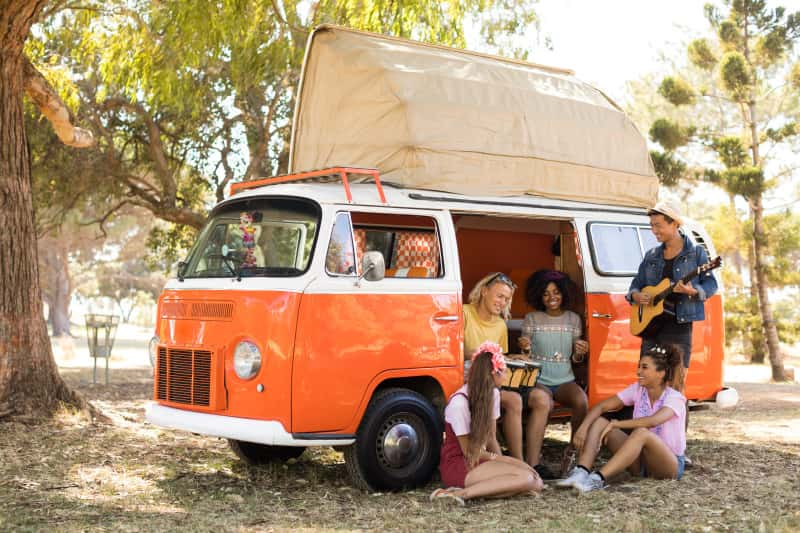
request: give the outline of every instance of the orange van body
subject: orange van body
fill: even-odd
[[[296,456],[307,446],[330,445],[341,447],[354,484],[369,489],[396,489],[426,483],[436,466],[443,427],[442,412],[447,399],[463,382],[463,300],[476,280],[489,271],[508,271],[520,285],[512,306],[516,322],[525,315],[524,280],[536,268],[561,268],[583,289],[576,311],[583,316],[590,348],[586,382],[590,405],[617,392],[634,381],[640,341],[629,333],[630,306],[624,297],[631,275],[604,273],[593,261],[591,226],[596,219],[640,232],[647,224],[642,210],[610,210],[597,216],[580,203],[529,198],[485,199],[382,187],[375,170],[328,169],[235,186],[233,196],[216,207],[177,279],[171,280],[159,299],[157,324],[150,351],[154,361],[154,401],[146,416],[154,424],[228,439],[235,452],[246,461],[259,462]],[[694,400],[712,400],[721,389],[724,333],[720,294],[706,301],[706,321],[696,323],[687,397]],[[309,179],[333,176],[343,184],[305,183]],[[374,184],[349,184],[348,176],[368,177]]]

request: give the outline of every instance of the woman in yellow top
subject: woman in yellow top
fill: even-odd
[[[469,303],[463,306],[464,324],[464,354],[472,354],[486,340],[500,345],[504,353],[508,353],[508,332],[505,320],[510,319],[510,307],[516,285],[501,271],[486,276],[478,282],[469,294]],[[546,393],[539,389],[532,389],[525,399],[515,391],[501,390],[501,406],[503,410],[502,429],[511,456],[524,462],[523,451],[522,425],[523,403],[529,408],[527,429],[529,440],[536,437],[532,433],[537,426],[534,422],[534,413],[549,413],[550,401]],[[539,457],[530,457],[527,462],[539,472]],[[465,359],[464,368],[466,377],[470,361]]]

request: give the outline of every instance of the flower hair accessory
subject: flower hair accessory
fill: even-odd
[[[646,351],[649,353],[653,353],[661,355],[665,355],[666,354],[666,350],[663,346],[659,345],[655,345],[653,346]]]
[[[489,341],[484,341],[472,355],[471,359],[474,363],[476,357],[485,352],[491,354],[492,369],[493,373],[500,373],[506,369],[506,365],[505,358],[502,352],[502,348],[497,344]]]

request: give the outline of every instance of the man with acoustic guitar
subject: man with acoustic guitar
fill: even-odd
[[[642,337],[641,354],[657,344],[673,344],[682,351],[684,367],[688,370],[691,356],[692,334],[692,323],[704,319],[704,301],[717,291],[717,281],[710,271],[720,265],[718,257],[710,264],[705,248],[694,244],[679,230],[682,224],[681,213],[677,207],[665,202],[660,202],[647,211],[652,231],[660,245],[647,251],[631,284],[626,298],[632,304],[631,332]]]

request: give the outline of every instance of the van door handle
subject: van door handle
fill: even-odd
[[[443,316],[438,316],[434,317],[434,320],[442,322],[456,322],[460,319],[457,315],[447,315]]]
[[[593,319],[594,318],[612,319],[612,315],[607,313],[603,313],[593,312],[592,315]]]

